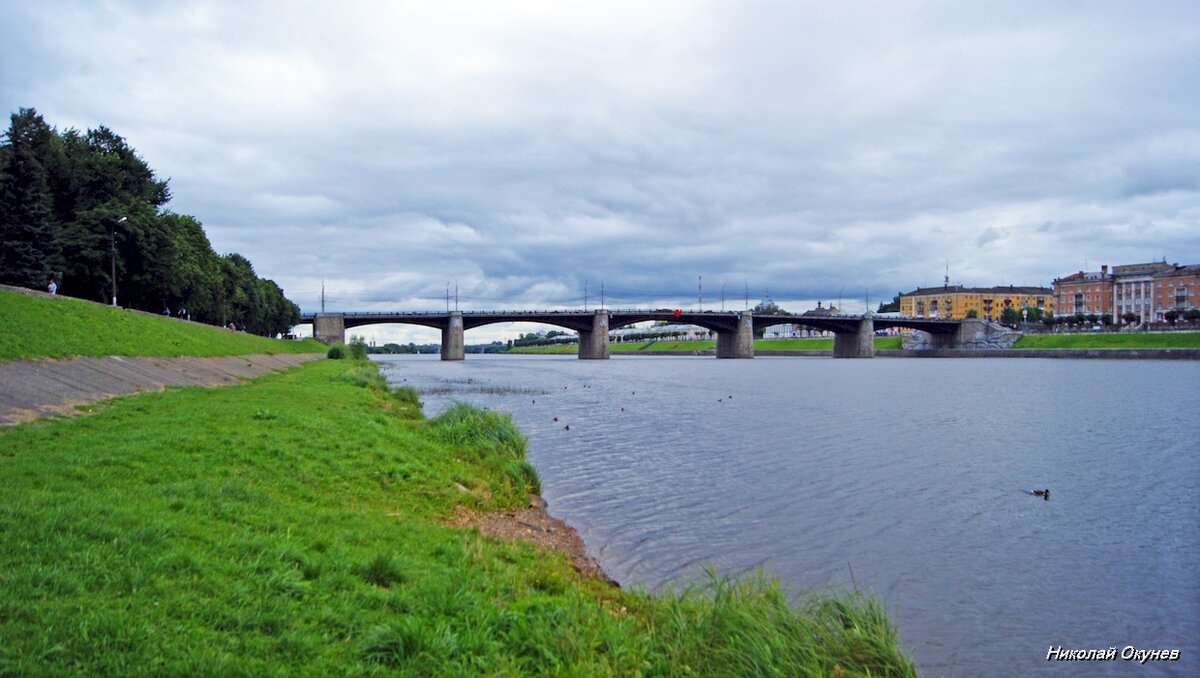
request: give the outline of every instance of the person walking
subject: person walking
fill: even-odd
[[[56,295],[57,289],[58,287],[54,278],[51,278],[48,285],[47,289],[49,294]]]

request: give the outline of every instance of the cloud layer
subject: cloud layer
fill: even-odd
[[[0,99],[8,111],[34,106],[57,127],[107,125],[124,136],[173,187],[172,209],[199,217],[218,251],[239,251],[307,310],[316,309],[323,279],[331,308],[439,308],[449,282],[466,308],[578,306],[604,282],[609,306],[696,304],[697,277],[703,275],[706,300],[764,296],[801,306],[818,298],[881,298],[942,279],[947,263],[954,283],[1042,285],[1083,267],[1158,259],[1200,263],[1200,12],[1193,3],[1089,4],[1008,3],[986,9],[971,3],[354,3],[204,2],[6,3],[0,8]]]

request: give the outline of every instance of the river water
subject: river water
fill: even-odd
[[[865,588],[883,601],[898,628],[902,645],[925,675],[1200,675],[1200,363],[1185,361],[762,358],[724,361],[706,357],[616,357],[608,361],[580,361],[572,357],[468,355],[464,362],[440,362],[436,356],[376,356],[391,384],[416,386],[431,417],[455,399],[510,413],[529,438],[528,459],[537,467],[551,512],[576,527],[605,571],[624,586],[677,587],[702,577],[705,563],[728,575],[763,570],[796,592],[833,586]],[[1178,663],[1046,661],[1050,646],[1066,649],[1180,649]],[[1048,502],[1027,492],[1034,488],[1051,490]]]

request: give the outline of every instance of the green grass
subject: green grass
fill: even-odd
[[[538,479],[524,459],[524,439],[506,416],[459,407],[431,421],[422,417],[412,391],[390,392],[368,364],[326,360],[222,389],[178,389],[111,400],[89,416],[38,421],[0,430],[0,662],[3,675],[328,675],[395,673],[401,675],[913,675],[912,664],[899,653],[887,616],[875,601],[850,594],[805,597],[794,605],[778,584],[761,578],[735,582],[715,576],[678,596],[623,591],[576,575],[565,558],[446,526],[459,507],[484,512],[520,507]]]
[[[1200,348],[1200,332],[1173,332],[1171,333],[1106,333],[1084,334],[1047,334],[1022,336],[1013,347],[1019,349],[1119,349],[1156,348]]]
[[[200,324],[175,320],[103,306],[65,297],[48,299],[0,290],[0,360],[77,356],[200,356],[324,352],[326,347],[313,339],[301,342],[275,340]]]
[[[643,352],[651,353],[660,352],[680,352],[711,351],[715,349],[716,342],[711,340],[705,341],[660,341],[640,343],[610,343],[610,351],[614,353]],[[812,350],[833,351],[833,338],[804,338],[802,339],[785,339],[755,340],[754,345],[756,353],[769,353],[774,351]],[[508,350],[507,353],[536,354],[576,354],[578,350],[576,345],[565,345],[561,346],[526,347]],[[874,342],[876,350],[901,348],[901,337],[875,337]]]

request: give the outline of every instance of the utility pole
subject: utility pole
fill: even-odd
[[[744,287],[745,301],[745,310],[749,311],[749,301],[748,282],[744,281],[745,289]]]
[[[605,291],[604,282],[602,278],[601,283],[601,301],[600,310],[604,310],[606,303]]]
[[[703,311],[702,304],[702,274],[698,278],[698,311],[701,312]]]
[[[585,280],[584,303],[584,309],[585,313],[588,309],[588,282],[590,281]]]
[[[112,306],[117,307],[117,290],[115,260],[115,231],[116,225],[127,221],[127,217],[123,216],[115,222],[110,232],[111,236],[110,244],[111,246],[111,273],[112,295]]]
[[[321,311],[323,315],[325,312],[325,282],[326,281],[322,280],[321,287]],[[115,300],[114,303],[115,306]]]
[[[450,311],[450,284],[451,283],[447,282],[446,289],[446,310],[448,314]]]
[[[725,312],[725,293],[726,285],[723,283],[721,290],[721,312]]]
[[[459,304],[458,285],[456,281],[455,286],[454,295],[455,311],[458,312],[459,310]]]

